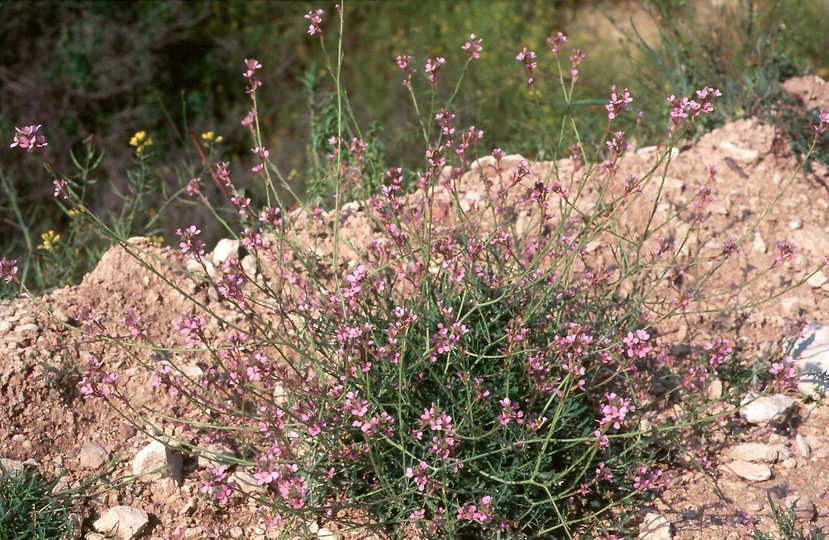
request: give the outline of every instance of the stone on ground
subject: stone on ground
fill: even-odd
[[[130,540],[137,537],[143,530],[149,521],[149,515],[143,510],[128,506],[116,506],[107,510],[102,517],[93,523],[93,527],[98,531],[109,536],[113,536],[119,540]]]

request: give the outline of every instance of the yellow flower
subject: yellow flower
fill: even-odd
[[[148,137],[145,131],[139,131],[130,139],[129,144],[132,146],[136,147],[136,152],[141,153],[147,148],[153,144],[153,141],[151,137]]]
[[[161,235],[152,235],[147,237],[148,242],[153,245],[157,247],[162,247],[164,242],[164,237]]]
[[[69,209],[67,212],[68,216],[74,218],[80,215],[79,211],[75,209]]]
[[[58,243],[60,239],[60,235],[56,234],[54,230],[49,230],[49,231],[42,233],[41,236],[43,243],[37,246],[38,249],[46,251],[50,251]]]
[[[207,144],[216,143],[220,143],[223,139],[222,135],[216,136],[213,131],[208,131],[201,134],[202,140]]]

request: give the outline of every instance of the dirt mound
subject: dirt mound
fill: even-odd
[[[126,392],[139,404],[148,402],[180,419],[190,414],[183,401],[153,387],[150,367],[179,359],[140,348],[125,348],[118,343],[131,338],[131,318],[137,316],[146,341],[172,348],[185,344],[174,325],[196,298],[231,321],[235,315],[200,279],[181,272],[186,263],[177,249],[154,247],[139,238],[111,250],[79,286],[61,289],[38,299],[22,297],[0,303],[0,398],[6,413],[0,417],[0,456],[16,460],[34,460],[42,470],[66,472],[66,481],[71,484],[113,462],[112,478],[131,473],[135,456],[151,440],[99,400],[83,398],[77,384],[91,354],[107,371],[118,372]],[[675,154],[663,182],[649,184],[620,218],[620,227],[639,231],[652,219],[665,224],[659,235],[675,241],[687,237],[687,252],[713,266],[732,237],[747,238],[741,255],[728,258],[714,285],[731,292],[727,302],[747,304],[784,290],[822,266],[829,255],[829,198],[820,181],[828,172],[818,168],[804,178],[796,160],[781,142],[778,129],[745,119],[716,130]],[[750,441],[789,448],[789,455],[771,466],[771,480],[751,481],[723,471],[715,486],[693,469],[674,470],[675,484],[654,507],[674,525],[677,538],[740,538],[745,533],[736,526],[750,514],[769,515],[768,493],[780,502],[792,494],[810,500],[818,510],[806,520],[814,525],[829,525],[829,480],[822,472],[829,464],[829,416],[824,408],[803,405],[797,433],[777,433],[766,428],[749,428],[736,440],[696,441],[696,447],[709,447],[704,456],[713,462],[726,461],[727,450],[738,442]],[[237,502],[219,510],[200,497],[199,461],[187,458],[182,465],[183,482],[168,479],[131,485],[108,492],[86,505],[86,526],[111,505],[129,505],[142,508],[152,516],[145,538],[204,538],[215,528],[236,538],[262,538],[266,534],[254,504]],[[763,356],[795,317],[829,323],[829,283],[823,271],[806,284],[747,310],[740,332],[740,344],[747,355]],[[323,257],[331,254],[331,238],[313,220],[340,221],[344,261],[355,260],[372,239],[372,225],[361,205],[349,204],[340,215],[295,216],[294,224],[308,245]],[[658,331],[673,342],[697,345],[724,330],[715,313],[672,320]],[[486,179],[497,175],[492,158],[484,158],[457,183],[458,200],[472,207],[486,189]],[[788,81],[785,88],[802,99],[807,108],[829,108],[829,86],[815,76]],[[640,148],[624,157],[616,178],[643,177],[655,166],[659,148]],[[687,208],[709,176],[710,166],[719,168],[713,198],[696,230],[690,227],[697,217]],[[798,258],[776,266],[759,281],[750,278],[771,265],[780,241],[798,244]],[[559,163],[531,163],[529,181],[557,170],[560,179],[576,172],[566,159]],[[599,260],[611,265],[612,243],[599,238],[587,248]],[[110,339],[94,339],[80,330],[83,320],[110,328]],[[519,156],[502,159],[502,172],[518,165]],[[804,454],[796,435],[801,435],[811,452]],[[173,429],[160,417],[156,418],[159,429]],[[793,180],[782,199],[776,201],[780,189]],[[590,205],[591,193],[587,192],[580,204]],[[204,367],[194,364],[187,367],[195,373]]]

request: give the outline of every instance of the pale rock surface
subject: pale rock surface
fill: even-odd
[[[671,523],[663,516],[655,512],[649,512],[645,515],[638,537],[641,540],[671,540],[673,536]]]
[[[209,445],[198,451],[198,458],[197,462],[199,467],[204,468],[214,468],[223,465],[231,465],[236,459],[235,451],[227,445],[222,443],[217,443]]]
[[[143,477],[142,479],[156,480],[164,476],[170,476],[178,482],[181,481],[182,475],[183,459],[181,455],[174,452],[162,443],[154,440],[147,444],[136,456],[133,462],[133,474]]]
[[[739,477],[754,482],[762,482],[771,478],[771,471],[767,465],[752,463],[741,461],[733,461],[733,462],[722,465],[721,469]]]
[[[813,288],[819,288],[826,284],[829,279],[822,271],[818,271],[807,279],[807,283]]]
[[[792,495],[785,498],[783,504],[786,509],[792,508],[794,505],[794,512],[797,518],[804,519],[810,521],[815,518],[816,507],[808,497],[804,497],[797,495]]]
[[[120,540],[130,540],[137,537],[145,527],[149,521],[148,513],[138,508],[127,506],[116,506],[107,510],[102,517],[93,523],[93,527],[98,531],[106,535],[114,537]]]
[[[811,447],[806,439],[803,435],[798,433],[795,437],[795,445],[799,453],[803,458],[808,459],[811,457]]]
[[[743,399],[743,405],[740,410],[740,414],[744,419],[750,423],[758,425],[767,424],[772,427],[776,427],[784,424],[796,407],[796,403],[794,399],[782,394],[767,396],[763,396],[756,398],[752,394]]]
[[[236,483],[237,487],[245,494],[260,494],[266,492],[266,487],[259,484],[255,478],[250,473],[243,471],[235,471],[230,476],[230,480]]]
[[[94,441],[85,441],[78,453],[78,459],[81,467],[88,469],[97,469],[104,465],[109,459],[109,454],[108,452],[101,442]]]
[[[231,239],[220,239],[212,253],[211,260],[216,267],[220,267],[225,262],[230,259],[238,259],[240,244],[239,240]]]
[[[769,445],[758,443],[743,443],[731,448],[728,452],[728,456],[735,461],[770,463],[777,461],[778,457],[778,450],[774,447]]]
[[[20,461],[10,459],[0,458],[0,476],[4,475],[7,471],[10,474],[16,474],[24,469],[24,463]]]
[[[804,393],[811,395],[829,391],[829,379],[822,378],[820,374],[829,371],[829,327],[817,322],[812,322],[804,330],[801,337],[795,344],[792,355],[795,361],[795,365],[800,375],[799,390]]]

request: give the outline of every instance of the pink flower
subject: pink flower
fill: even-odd
[[[9,283],[14,280],[16,283],[19,279],[16,276],[18,269],[16,265],[16,260],[12,259],[8,259],[4,258],[0,259],[0,279],[4,279],[5,283]]]
[[[188,196],[190,197],[194,197],[200,194],[200,189],[199,185],[202,179],[199,178],[192,178],[187,184],[185,189]]]
[[[242,75],[248,80],[249,86],[246,90],[252,97],[256,89],[261,86],[261,82],[254,76],[254,72],[262,67],[258,61],[254,59],[245,59],[246,70]]]
[[[205,244],[202,242],[196,239],[196,236],[202,232],[193,225],[184,230],[177,229],[176,234],[181,238],[180,247],[182,253],[191,258],[195,258],[198,256],[204,255],[205,251],[204,250]]]
[[[567,41],[567,36],[559,31],[553,36],[547,37],[547,42],[553,52],[558,59],[559,56],[560,48],[563,43]]]
[[[819,114],[819,125],[814,127],[819,135],[825,132],[829,126],[829,110],[821,110]]]
[[[55,188],[54,197],[57,198],[63,195],[63,198],[66,199],[66,194],[65,196],[64,191],[67,185],[67,181],[64,179],[56,180],[52,181]]]
[[[45,148],[48,144],[44,135],[37,135],[37,131],[40,129],[41,125],[29,125],[22,128],[15,127],[15,131],[14,142],[9,146],[12,148],[19,147],[28,151],[26,152],[31,152],[36,149]]]
[[[521,52],[516,57],[517,60],[523,63],[528,72],[528,77],[527,81],[530,86],[532,86],[534,81],[533,71],[537,68],[536,53],[530,50],[526,47],[523,47]]]
[[[428,74],[430,83],[433,87],[436,84],[438,77],[437,73],[440,67],[445,64],[445,58],[441,57],[436,57],[434,60],[430,58],[426,60],[425,68],[425,72]]]
[[[462,46],[462,50],[466,51],[469,55],[469,59],[479,59],[482,48],[482,43],[483,39],[478,37],[474,34],[470,34],[468,37],[469,41],[468,41]]]
[[[628,104],[634,100],[630,95],[626,87],[621,93],[617,92],[617,87],[613,84],[611,87],[611,97],[609,102],[605,107],[608,112],[608,120],[611,122],[622,112],[629,109]]]
[[[627,347],[626,353],[628,357],[632,358],[634,357],[643,358],[653,349],[646,343],[650,336],[648,333],[641,329],[636,331],[636,333],[628,332],[627,336],[622,340]]]
[[[325,12],[321,9],[316,9],[309,12],[303,17],[310,21],[310,24],[307,33],[311,36],[322,36],[322,31],[320,26],[322,23],[322,17]]]
[[[579,75],[578,67],[582,60],[586,59],[586,55],[578,48],[573,50],[573,54],[570,56],[571,64],[571,68],[570,72],[573,82],[577,82]]]

